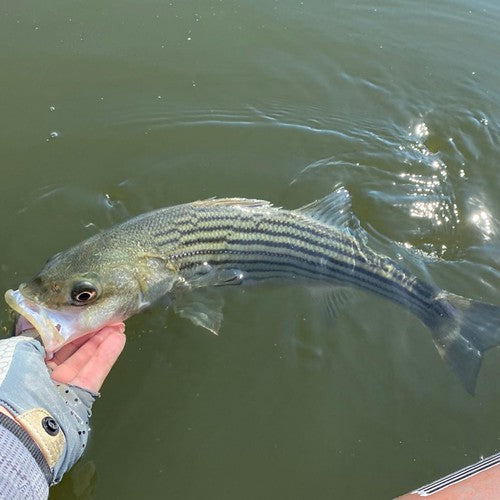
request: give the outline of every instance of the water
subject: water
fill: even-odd
[[[500,266],[499,88],[500,8],[495,0],[358,2],[315,0],[293,1],[180,1],[4,2],[0,9],[2,150],[1,289],[11,288],[37,271],[48,256],[120,220],[152,208],[214,196],[260,197],[291,209],[323,196],[341,183],[352,193],[354,211],[375,244],[393,255],[402,252],[406,263],[455,293],[499,304]],[[52,499],[161,497],[174,499],[389,498],[499,450],[500,350],[487,353],[474,399],[465,392],[438,356],[427,329],[405,311],[370,294],[360,294],[345,306],[333,325],[324,322],[317,306],[303,289],[275,288],[227,292],[224,324],[218,339],[159,307],[127,321],[128,345],[96,403],[91,444],[81,463],[51,492]],[[9,326],[8,312],[2,309],[1,325]]]

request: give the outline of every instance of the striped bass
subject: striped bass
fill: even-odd
[[[216,287],[274,280],[315,285],[348,285],[362,288],[406,307],[429,328],[439,353],[469,392],[474,392],[483,352],[500,343],[500,307],[465,298],[440,289],[400,267],[395,261],[372,250],[346,226],[349,195],[343,188],[324,198],[295,211],[278,208],[266,201],[239,198],[211,199],[169,207],[143,214],[101,232],[73,247],[52,257],[38,275],[15,291],[9,289],[5,296],[7,303],[37,329],[49,356],[63,345],[81,336],[129,317],[166,295],[179,314],[216,333],[219,329],[222,317],[221,307],[204,301],[199,292]]]

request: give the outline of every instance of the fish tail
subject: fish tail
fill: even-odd
[[[433,334],[433,339],[440,354],[450,367],[470,394],[474,394],[483,354],[487,350],[500,344],[500,307],[466,298],[442,290],[435,298],[434,316],[423,319]]]

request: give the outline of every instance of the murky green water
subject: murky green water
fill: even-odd
[[[420,261],[440,287],[499,305],[500,265],[500,117],[500,7],[496,0],[349,2],[345,0],[263,1],[17,1],[7,0],[0,6],[1,164],[1,289],[11,288],[37,271],[50,255],[121,219],[153,208],[213,196],[260,197],[291,209],[322,196],[341,183],[352,193],[354,213],[384,251],[395,253],[394,240],[422,253]],[[158,307],[128,321],[128,345],[96,405],[91,445],[82,462],[51,492],[54,499],[96,498],[255,499],[389,498],[500,449],[500,349],[487,353],[475,398],[468,396],[438,356],[427,329],[405,311],[374,296],[362,293],[347,305],[332,326],[319,319],[321,312],[303,289],[228,290],[222,334],[217,338]],[[418,259],[406,254],[410,266],[422,268]],[[2,309],[2,325],[8,325],[7,310]]]

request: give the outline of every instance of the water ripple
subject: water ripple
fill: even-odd
[[[442,121],[442,110],[432,110],[411,120],[405,127],[387,123],[385,127],[366,129],[358,128],[337,136],[339,142],[333,146],[338,152],[333,156],[317,159],[310,163],[296,176],[291,185],[298,189],[305,184],[319,186],[324,185],[326,179],[344,184],[352,193],[357,214],[364,223],[407,248],[415,248],[429,256],[450,259],[461,259],[468,246],[477,244],[477,233],[485,242],[499,234],[487,200],[487,188],[470,181],[473,162],[479,161],[484,152],[494,149],[494,136],[491,132],[498,124],[484,113],[467,111],[455,114],[456,121],[453,130],[448,120]],[[473,174],[473,180],[481,179],[479,175]]]

